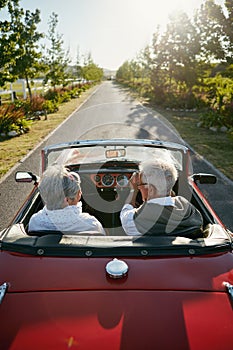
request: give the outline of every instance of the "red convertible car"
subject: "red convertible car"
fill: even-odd
[[[232,234],[221,222],[199,189],[199,183],[215,183],[216,177],[210,174],[193,174],[188,147],[178,144],[149,140],[112,139],[108,140],[83,140],[45,147],[42,152],[42,173],[51,164],[62,163],[69,169],[78,173],[81,177],[83,210],[97,217],[106,231],[106,236],[84,232],[28,232],[28,224],[31,216],[44,206],[38,190],[39,177],[29,172],[16,172],[16,182],[30,182],[34,181],[35,185],[31,193],[9,227],[0,232],[0,316],[1,320],[0,335],[0,350],[58,350],[62,349],[141,350],[233,350],[233,245]],[[157,236],[127,236],[121,226],[120,213],[129,192],[129,179],[143,160],[169,155],[174,159],[179,175],[173,191],[189,200],[202,214],[204,224],[201,238],[192,237],[192,227],[175,235],[165,233]],[[143,201],[139,192],[137,200],[139,204]]]

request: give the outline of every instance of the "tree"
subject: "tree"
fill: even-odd
[[[40,60],[41,56],[38,45],[39,40],[43,37],[43,34],[37,31],[37,25],[40,21],[40,11],[37,9],[34,14],[28,10],[24,11],[24,9],[20,8],[18,0],[10,1],[1,1],[1,6],[7,5],[8,12],[10,17],[9,20],[1,21],[0,24],[1,33],[0,48],[0,62],[1,66],[0,79],[0,85],[3,86],[8,81],[12,82],[18,78],[25,78],[30,97],[32,97],[31,92],[29,79],[33,79],[41,68]]]
[[[117,80],[120,81],[128,83],[133,78],[133,74],[130,63],[129,61],[125,61],[122,65],[117,71],[116,76]]]
[[[140,75],[143,82],[145,76],[150,85],[149,90],[150,96],[155,102],[177,107],[180,106],[192,107],[196,105],[197,100],[201,101],[203,94],[207,94],[207,89],[211,87],[212,94],[217,91],[216,100],[220,109],[225,100],[223,94],[228,90],[224,90],[219,82],[224,76],[232,79],[233,47],[233,0],[225,0],[225,10],[213,0],[206,0],[196,12],[194,18],[189,18],[185,12],[178,12],[169,17],[169,21],[165,31],[161,32],[158,28],[153,37],[152,44],[142,51],[138,62],[126,62],[117,70],[117,79],[130,84]],[[216,80],[221,89],[219,90],[214,89],[207,78],[213,77],[218,73],[223,75]]]
[[[13,66],[12,72],[20,78],[25,79],[29,94],[31,100],[32,96],[30,83],[30,79],[37,77],[39,72],[43,71],[44,67],[41,60],[42,54],[39,48],[39,40],[45,35],[37,31],[37,26],[40,22],[40,12],[37,8],[33,14],[28,10],[26,10],[24,20],[18,23],[18,32],[20,32],[20,36],[18,40],[18,45],[21,51],[19,57],[16,58],[14,68]]]
[[[50,46],[47,50],[47,55],[45,59],[45,62],[47,66],[48,71],[46,75],[44,80],[46,84],[49,80],[54,89],[56,85],[61,85],[65,86],[67,84],[67,80],[69,76],[68,71],[68,65],[70,61],[69,56],[69,52],[65,52],[63,48],[63,42],[62,35],[57,32],[58,15],[53,12],[50,17],[48,34],[47,38],[50,42]]]
[[[0,86],[4,86],[6,82],[13,82],[17,77],[12,70],[15,64],[16,58],[20,56],[20,52],[21,50],[18,44],[18,41],[20,36],[20,32],[18,32],[18,25],[23,14],[23,10],[19,8],[19,0],[12,0],[14,1],[6,0],[1,0],[0,5],[0,9],[5,7],[9,15],[9,19],[4,20],[0,22],[0,82]]]
[[[225,53],[226,53],[226,60],[229,64],[233,64],[233,56],[232,58],[233,52],[233,0],[225,0],[224,4],[226,8],[219,8],[219,12],[216,13],[218,14],[214,14],[216,19],[223,29],[224,35],[224,41],[223,41]]]
[[[103,77],[103,69],[99,67],[94,62],[92,58],[91,53],[88,53],[87,57],[84,60],[84,66],[83,66],[81,71],[82,77],[88,81],[100,82]]]
[[[82,76],[82,71],[81,60],[80,56],[79,47],[77,51],[76,66],[76,73],[78,78],[81,78]]]
[[[225,59],[226,52],[224,47],[226,43],[227,38],[224,32],[224,15],[222,9],[220,5],[215,4],[214,0],[206,0],[196,12],[194,19],[195,26],[198,32],[200,40],[201,46],[200,52],[200,56],[203,60],[207,62],[220,61]]]
[[[188,16],[185,12],[179,12],[175,15],[171,16],[165,33],[160,42],[159,48],[165,59],[163,64],[167,69],[169,73],[169,80],[171,84],[173,78],[178,82],[185,83],[189,90],[190,90],[197,80],[196,71],[197,56],[200,51],[200,46],[199,39],[197,35],[196,29]]]
[[[159,29],[154,33],[152,42],[151,49],[145,51],[145,61],[149,65],[150,81],[154,95],[154,101],[157,103],[163,103],[171,97],[172,99],[178,93],[182,93],[184,97],[192,101],[192,87],[196,84],[198,77],[197,73],[198,57],[200,50],[199,38],[196,29],[191,20],[185,12],[180,11],[170,16],[166,29],[162,34]]]

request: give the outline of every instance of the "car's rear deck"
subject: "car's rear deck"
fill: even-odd
[[[23,224],[16,224],[2,232],[1,241],[1,249],[4,250],[28,254],[44,256],[81,256],[85,257],[90,256],[140,256],[181,255],[192,256],[217,252],[218,251],[228,251],[232,249],[232,237],[218,224],[208,225],[204,231],[204,237],[195,239],[177,236],[103,236],[95,232],[68,232],[64,233],[58,232],[34,232],[29,236],[25,230]]]

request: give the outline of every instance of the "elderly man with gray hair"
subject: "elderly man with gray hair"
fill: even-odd
[[[100,222],[93,216],[82,212],[82,203],[80,200],[82,194],[80,184],[80,178],[78,174],[74,172],[69,172],[64,166],[58,165],[54,165],[47,168],[42,177],[39,187],[39,191],[45,204],[44,208],[30,217],[28,232],[37,231],[46,231],[73,232],[93,231],[104,235],[105,232]]]
[[[163,234],[173,235],[190,236],[190,228],[193,228],[192,237],[200,237],[202,230],[203,220],[200,213],[188,200],[181,196],[174,196],[172,189],[176,182],[178,175],[176,168],[173,162],[161,159],[142,162],[140,168],[140,172],[133,174],[130,180],[131,190],[127,202],[122,208],[120,216],[122,225],[127,235],[165,235]],[[139,208],[134,208],[138,190],[141,192],[143,203]]]

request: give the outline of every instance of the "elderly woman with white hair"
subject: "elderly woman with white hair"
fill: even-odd
[[[130,181],[131,190],[127,202],[123,207],[120,216],[122,225],[127,235],[167,235],[178,235],[195,238],[202,235],[202,230],[203,220],[200,213],[188,200],[181,196],[175,196],[172,190],[178,177],[177,171],[173,162],[161,159],[142,162],[140,166],[140,172],[133,175]],[[138,190],[141,192],[143,203],[139,208],[135,208],[135,204]]]
[[[64,166],[58,165],[54,165],[47,168],[42,177],[39,187],[39,191],[45,204],[44,208],[31,216],[29,223],[29,227],[28,229],[29,233],[33,231],[48,231],[71,232],[93,231],[104,235],[105,232],[100,222],[93,216],[82,212],[82,203],[80,200],[82,194],[80,184],[80,178],[78,174],[74,172],[69,172]]]

